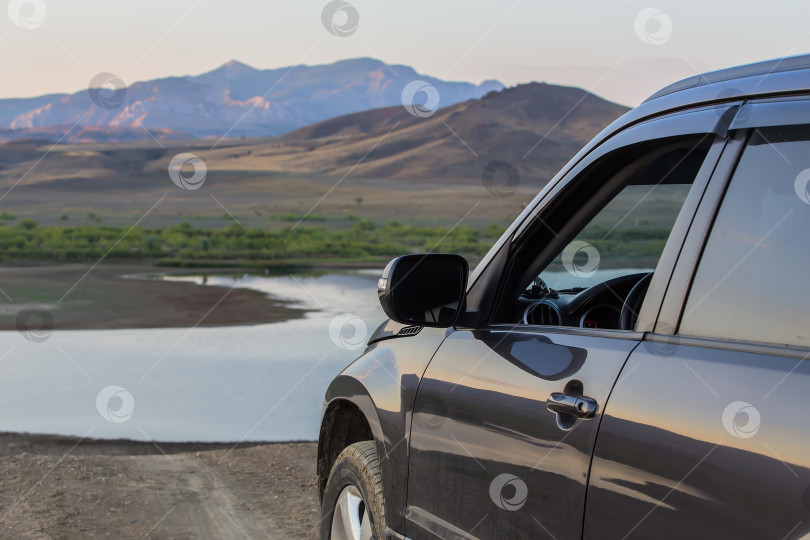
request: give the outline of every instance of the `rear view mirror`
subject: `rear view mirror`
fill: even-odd
[[[378,294],[380,302],[387,316],[395,322],[408,325],[445,328],[453,325],[463,307],[465,297],[469,267],[467,261],[459,255],[445,254],[403,255],[391,261],[386,267],[378,283]]]

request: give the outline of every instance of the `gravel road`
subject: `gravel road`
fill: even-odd
[[[0,434],[0,537],[48,539],[137,538],[167,539],[171,538],[238,539],[315,538],[318,524],[318,505],[315,473],[316,443],[233,444],[155,444],[127,441],[100,441],[20,434]]]

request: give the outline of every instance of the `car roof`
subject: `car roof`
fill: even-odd
[[[627,112],[607,127],[585,146],[563,170],[568,169],[598,145],[615,134],[630,126],[657,116],[690,108],[727,104],[743,101],[750,98],[775,96],[790,94],[810,94],[810,54],[777,59],[730,68],[694,76],[672,84],[657,92],[641,104]]]
[[[666,95],[683,90],[705,85],[731,81],[749,77],[762,77],[777,73],[781,73],[789,71],[810,69],[810,54],[776,59],[739,66],[693,76],[674,83],[660,90],[647,99],[645,103]]]

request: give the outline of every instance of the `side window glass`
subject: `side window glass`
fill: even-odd
[[[680,183],[652,184],[636,184],[625,186],[538,276],[551,288],[560,291],[588,288],[610,279],[632,274],[653,272],[683,204],[689,192],[694,174],[683,175],[676,170]],[[648,180],[656,180],[653,175]]]
[[[810,265],[808,238],[810,231],[810,125],[756,129],[751,135],[725,195],[700,261],[682,317],[679,332],[684,335],[769,343],[810,348],[810,289],[807,272]]]
[[[515,319],[526,324],[633,330],[638,313],[655,269],[684,203],[712,142],[712,137],[696,136],[672,140],[664,140],[618,151],[608,156],[582,178],[575,179],[571,189],[580,195],[580,201],[556,200],[551,203],[549,215],[540,216],[547,230],[554,234],[553,242],[560,246],[553,259],[528,272],[529,282],[521,286],[522,292],[516,303]],[[539,239],[534,244],[542,247],[546,241]],[[611,186],[609,194],[603,191],[606,186]]]

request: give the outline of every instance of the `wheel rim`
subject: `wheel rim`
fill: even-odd
[[[362,495],[355,486],[349,485],[342,490],[336,502],[334,509],[330,536],[331,540],[372,540],[371,522]]]

